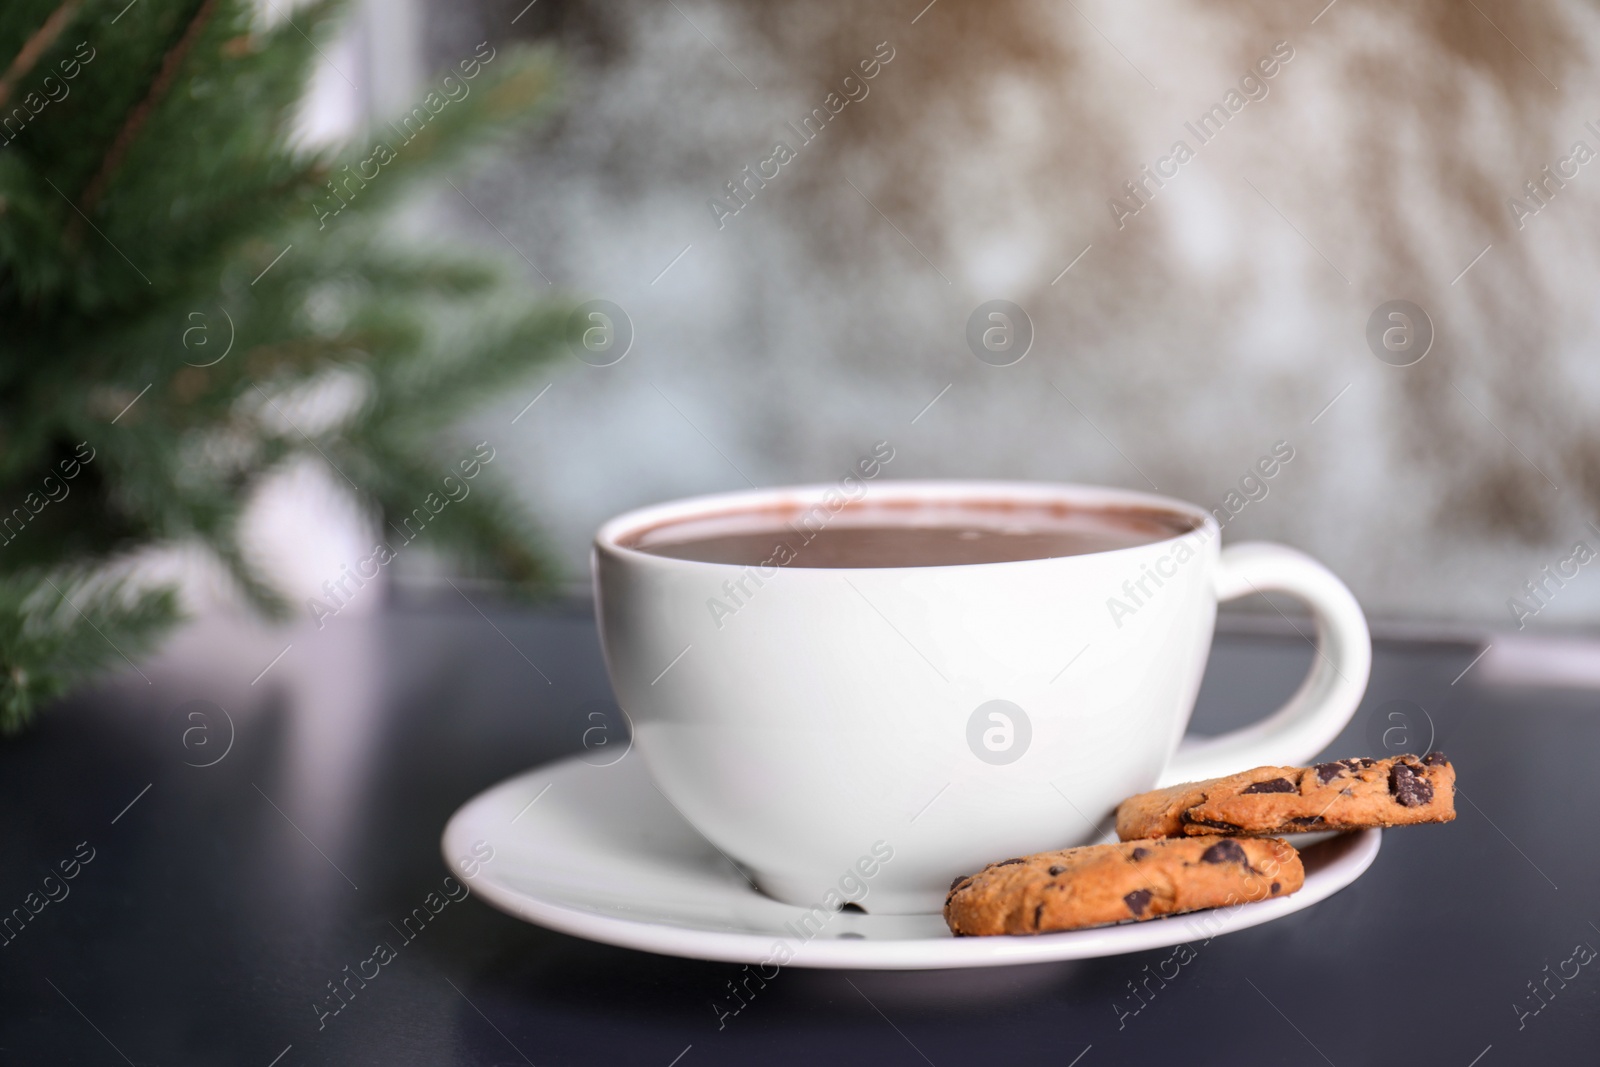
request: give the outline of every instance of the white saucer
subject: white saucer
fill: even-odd
[[[470,800],[452,816],[442,838],[446,864],[483,900],[516,917],[586,939],[668,955],[753,964],[775,961],[777,941],[794,954],[788,966],[855,969],[923,969],[991,966],[1108,956],[1177,945],[1272,921],[1321,901],[1353,882],[1372,864],[1382,841],[1378,829],[1337,836],[1304,846],[1305,884],[1297,894],[1223,909],[1079,931],[1019,937],[954,938],[939,915],[836,914],[808,941],[793,926],[804,911],[754,891],[735,866],[686,823],[655,788],[637,755],[601,767],[575,757],[545,765],[501,783]]]

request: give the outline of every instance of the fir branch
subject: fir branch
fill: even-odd
[[[317,46],[294,26],[223,40],[252,17],[251,0],[153,0],[102,44],[108,58],[66,76],[82,79],[0,157],[0,515],[12,523],[0,553],[0,732],[16,729],[41,703],[151,647],[177,617],[172,591],[117,584],[139,549],[152,544],[199,545],[229,570],[245,600],[268,616],[285,611],[284,597],[240,542],[240,520],[252,489],[285,464],[305,458],[337,464],[373,514],[409,515],[440,488],[457,455],[446,446],[466,409],[560,347],[561,312],[529,310],[525,294],[482,256],[467,259],[389,241],[383,208],[435,169],[460,166],[464,148],[490,144],[539,111],[552,65],[538,54],[507,54],[426,130],[337,224],[309,239],[318,222],[310,203],[329,177],[326,159],[294,147],[287,134]],[[525,512],[484,477],[421,545],[532,588],[551,581],[550,559]],[[44,176],[82,194],[106,243],[137,258],[148,288],[107,248],[88,256],[63,245],[62,203]],[[6,26],[5,51],[22,45],[36,74],[66,38],[39,38],[42,9],[65,24],[81,0],[33,0],[25,17]],[[280,398],[307,433],[262,416],[259,387]],[[338,0],[318,0],[296,15],[332,16]],[[292,405],[303,399],[316,414],[302,421]]]
[[[115,171],[153,110],[159,105],[176,79],[180,67],[217,8],[217,0],[203,0],[180,38],[166,53],[145,97],[129,112],[97,170],[80,197],[78,206],[85,215],[92,212]],[[81,227],[81,217],[75,224]]]
[[[71,686],[150,650],[179,618],[174,590],[167,588],[138,588],[125,578],[102,578],[81,570],[24,572],[0,578],[0,734],[14,734],[27,724],[37,704],[65,693]]]
[[[28,39],[0,78],[0,106],[4,106],[14,86],[31,71],[42,54],[49,48],[72,21],[81,5],[81,0],[65,0]]]

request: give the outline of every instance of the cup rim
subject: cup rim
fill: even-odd
[[[1181,499],[1137,490],[1087,484],[1005,480],[887,479],[867,481],[868,493],[859,499],[881,504],[887,501],[1053,503],[1095,508],[1142,507],[1176,514],[1193,521],[1194,526],[1170,536],[1128,547],[1040,559],[915,565],[889,568],[859,567],[779,568],[784,570],[829,573],[873,571],[944,571],[982,567],[1011,567],[1108,556],[1121,552],[1138,552],[1200,534],[1206,543],[1220,535],[1220,526],[1211,511]],[[649,552],[622,543],[624,538],[690,519],[708,518],[782,507],[808,508],[822,502],[828,491],[840,492],[838,483],[810,483],[697,495],[649,505],[624,512],[602,523],[592,540],[593,550],[642,563],[743,571],[750,565],[681,559]]]

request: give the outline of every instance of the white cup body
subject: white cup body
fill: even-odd
[[[610,521],[596,537],[594,571],[604,652],[617,699],[632,721],[636,748],[664,796],[708,839],[776,898],[807,907],[835,892],[876,914],[938,911],[952,878],[1008,856],[1087,843],[1099,836],[1119,800],[1155,785],[1185,732],[1209,649],[1216,611],[1217,526],[1209,513],[1180,501],[1108,488],[984,482],[886,482],[872,484],[864,505],[910,501],[1038,503],[1159,509],[1193,523],[1191,532],[1132,548],[1033,561],[901,568],[746,567],[672,559],[625,547],[636,532],[684,518],[820,502],[833,486],[812,486],[729,494],[648,508]]]

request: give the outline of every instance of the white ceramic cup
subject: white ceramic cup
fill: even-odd
[[[635,746],[664,797],[773,898],[804,906],[822,901],[853,869],[874,871],[855,901],[871,913],[938,912],[952,878],[1010,856],[1089,843],[1122,798],[1161,785],[1311,759],[1341,731],[1361,700],[1370,672],[1370,637],[1353,594],[1328,570],[1299,551],[1262,542],[1220,547],[1218,523],[1205,509],[1173,499],[1108,488],[1028,483],[878,481],[854,507],[889,504],[1029,504],[1155,509],[1194,527],[1191,531],[1135,547],[1031,561],[889,568],[754,567],[673,559],[627,546],[646,531],[686,520],[755,511],[821,514],[841,498],[837,486],[818,485],[721,494],[645,508],[610,520],[597,532],[593,561],[600,629],[611,683],[633,726]],[[1217,602],[1263,591],[1285,592],[1303,601],[1316,619],[1316,652],[1309,675],[1283,708],[1250,727],[1213,739],[1183,738],[1210,648]]]

